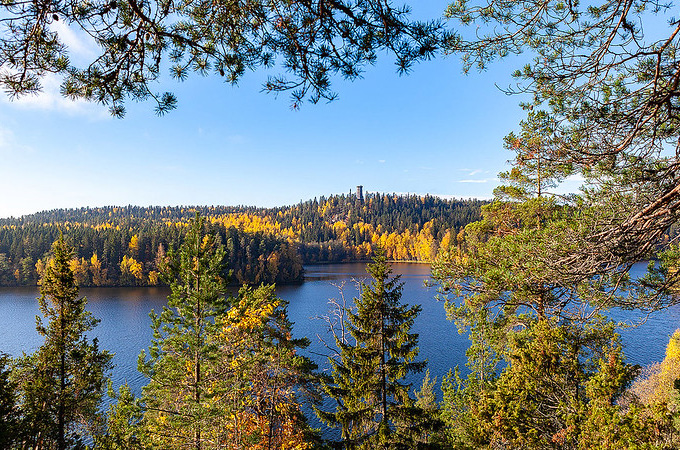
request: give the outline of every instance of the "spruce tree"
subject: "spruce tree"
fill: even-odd
[[[418,353],[418,335],[409,331],[421,309],[418,305],[408,306],[401,303],[402,287],[399,276],[391,277],[392,270],[381,250],[367,269],[373,280],[370,285],[361,283],[361,298],[355,299],[356,311],[346,310],[348,319],[345,324],[354,342],[336,341],[339,351],[339,360],[330,359],[333,370],[331,378],[323,384],[324,391],[338,403],[335,412],[316,411],[321,419],[330,426],[340,428],[343,447],[348,449],[369,448],[413,448],[417,446],[414,437],[420,434],[414,428],[427,426],[422,409],[418,408],[409,393],[411,385],[405,381],[406,374],[422,372],[426,363],[414,361]]]
[[[223,263],[225,252],[218,236],[205,233],[205,220],[198,216],[190,223],[188,233],[178,253],[171,251],[164,269],[164,275],[171,287],[168,304],[159,315],[151,313],[154,338],[147,358],[144,352],[140,355],[139,370],[151,380],[143,391],[143,401],[145,408],[144,421],[151,439],[150,446],[158,448],[207,448],[214,440],[212,424],[221,408],[213,401],[220,393],[221,380],[215,370],[219,352],[213,340],[218,331],[214,320],[224,314],[228,303],[225,297],[225,271]]]
[[[39,302],[40,310],[47,323],[37,316],[37,330],[46,340],[34,355],[22,357],[17,363],[20,401],[24,415],[24,446],[31,448],[56,448],[61,450],[81,445],[99,431],[102,420],[100,409],[102,397],[107,384],[112,355],[99,349],[97,338],[90,342],[84,335],[99,322],[85,309],[86,297],[79,297],[79,290],[69,263],[75,255],[62,236],[52,246],[52,256],[42,277]]]

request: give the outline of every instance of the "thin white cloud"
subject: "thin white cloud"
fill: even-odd
[[[62,21],[53,21],[50,25],[51,30],[58,33],[59,38],[64,45],[68,48],[69,57],[77,61],[86,61],[88,63],[96,58],[98,51],[96,42],[88,35],[81,31],[77,33],[65,23]]]
[[[386,160],[382,159],[378,160],[379,164],[380,162],[381,164],[386,162]]]
[[[438,194],[430,194],[430,195],[441,198],[447,200],[470,199],[470,200],[474,199],[481,200],[490,200],[494,198],[493,196],[489,196],[479,195],[476,196],[464,195]]]
[[[492,181],[488,179],[467,179],[463,180],[458,180],[459,183],[486,183],[490,181]]]
[[[11,141],[12,141],[14,136],[12,131],[9,129],[2,127],[0,127],[0,149],[5,149],[9,146]]]
[[[33,110],[56,111],[61,114],[85,116],[94,120],[102,120],[112,118],[105,106],[79,99],[71,101],[60,94],[61,77],[54,74],[46,74],[40,81],[42,87],[41,91],[35,94],[22,95],[10,100],[6,95],[0,94],[0,102],[11,107],[28,109]],[[57,32],[61,41],[67,46],[70,58],[74,61],[81,61],[87,64],[97,56],[97,45],[84,31],[76,32],[62,21],[54,21],[50,26],[51,30]]]
[[[566,195],[571,194],[578,193],[583,186],[587,180],[580,174],[575,174],[568,177],[560,183],[554,191],[556,193],[562,195]]]
[[[471,177],[476,175],[489,173],[489,170],[477,169],[466,168],[462,168],[458,171],[465,172],[468,176],[472,176]]]
[[[0,155],[6,156],[11,155],[31,153],[34,152],[34,149],[28,146],[17,143],[15,136],[12,130],[6,127],[0,126]]]

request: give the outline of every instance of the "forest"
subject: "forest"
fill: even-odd
[[[531,448],[673,448],[680,444],[677,421],[680,371],[680,330],[670,338],[665,359],[641,372],[640,367],[626,364],[613,322],[599,309],[585,320],[570,304],[583,301],[555,288],[534,297],[522,278],[513,279],[513,271],[524,270],[524,258],[508,260],[504,273],[496,266],[494,225],[500,211],[518,206],[497,201],[482,208],[484,218],[465,227],[461,245],[441,250],[433,265],[433,276],[446,298],[453,289],[464,301],[447,301],[446,310],[460,327],[470,327],[469,374],[464,379],[456,367],[441,382],[442,401],[437,402],[437,380],[429,377],[426,361],[419,359],[418,335],[410,331],[422,308],[404,303],[400,276],[394,276],[384,251],[377,245],[358,298],[346,306],[334,303],[328,317],[334,339],[330,344],[330,371],[322,372],[304,353],[310,339],[293,337],[293,325],[287,318],[287,303],[276,295],[274,285],[244,286],[235,294],[227,295],[228,251],[209,220],[196,212],[177,250],[171,247],[159,262],[160,277],[171,287],[166,307],[151,312],[152,342],[139,356],[138,369],[146,383],[137,397],[126,383],[115,390],[111,384],[112,354],[87,336],[100,322],[87,309],[87,299],[80,295],[73,259],[76,252],[61,234],[52,245],[41,273],[39,307],[36,328],[45,341],[34,353],[13,358],[0,354],[0,447],[22,449],[156,449],[160,448],[239,449],[383,449],[389,446],[406,449]],[[491,317],[481,306],[489,289],[508,289],[519,293],[522,303],[506,297]],[[547,202],[537,205],[549,234],[560,221],[560,207]],[[454,269],[476,274],[479,285],[469,285],[466,278],[450,273]],[[476,245],[477,261],[461,259]],[[325,428],[312,428],[310,415],[315,414]],[[422,378],[421,386],[413,384],[411,374]],[[479,231],[492,234],[479,242]]]
[[[52,243],[62,233],[76,251],[71,264],[79,286],[150,286],[162,284],[158,265],[168,250],[179,247],[184,238],[189,220],[198,212],[207,219],[212,230],[220,236],[225,245],[233,284],[298,283],[303,279],[303,264],[370,260],[377,246],[384,248],[389,259],[430,262],[441,246],[447,247],[455,243],[455,237],[464,226],[480,217],[480,206],[486,202],[477,200],[447,200],[431,196],[405,196],[371,193],[361,202],[353,194],[322,197],[292,206],[268,209],[249,207],[110,207],[47,211],[14,219],[0,219],[0,285],[35,285],[44,270],[46,258]]]

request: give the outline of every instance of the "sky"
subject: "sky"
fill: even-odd
[[[292,111],[287,93],[276,95],[261,92],[264,81],[279,71],[245,73],[238,86],[227,85],[219,78],[194,75],[182,83],[167,79],[154,86],[158,92],[173,91],[179,100],[178,108],[162,117],[155,116],[152,102],[126,103],[127,113],[124,119],[111,118],[104,106],[62,99],[58,93],[59,79],[46,78],[44,94],[12,101],[0,93],[0,218],[29,214],[43,210],[114,205],[250,205],[267,207],[289,205],[317,197],[353,191],[360,184],[366,192],[425,194],[463,198],[491,198],[498,171],[507,170],[510,153],[502,148],[502,137],[516,129],[525,114],[518,105],[522,98],[504,94],[497,86],[508,86],[514,81],[508,76],[519,64],[508,61],[493,64],[487,72],[463,75],[458,57],[442,57],[416,65],[410,74],[399,76],[389,55],[382,55],[376,66],[367,67],[361,79],[350,82],[339,79],[332,80],[339,99],[329,103],[303,104],[300,110]],[[85,59],[95,51],[66,28],[60,32],[71,43],[72,57]],[[416,17],[435,16],[445,9],[446,1],[413,2]]]

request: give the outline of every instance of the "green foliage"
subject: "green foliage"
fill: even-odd
[[[649,412],[634,403],[622,406],[623,394],[638,372],[638,368],[624,363],[618,338],[613,332],[613,324],[605,322],[584,328],[533,320],[530,326],[511,333],[503,355],[507,365],[493,378],[482,380],[478,373],[472,372],[465,381],[457,374],[448,376],[443,386],[444,396],[443,416],[446,421],[449,441],[454,448],[468,449],[479,448],[570,449],[611,448],[653,448],[659,423],[650,419]]]
[[[421,422],[411,427],[413,434],[412,441],[415,448],[439,448],[444,445],[445,439],[442,433],[443,422],[440,418],[440,410],[435,391],[435,387],[437,383],[437,378],[430,378],[429,368],[425,373],[420,389],[415,392],[415,407],[420,410],[418,416],[409,417],[409,420],[419,420]]]
[[[111,366],[112,355],[99,349],[97,339],[89,342],[85,336],[98,322],[85,310],[86,298],[78,298],[78,287],[68,263],[73,253],[61,236],[53,245],[53,254],[41,282],[40,310],[47,323],[37,316],[37,330],[45,339],[43,345],[32,355],[22,357],[18,360],[16,377],[21,408],[23,415],[23,445],[40,448],[70,448],[80,444],[101,431],[102,419],[100,412],[101,402]]]
[[[578,271],[569,263],[568,256],[588,246],[580,239],[588,230],[589,221],[585,214],[559,203],[554,198],[537,197],[523,202],[497,201],[483,208],[483,220],[466,226],[460,247],[442,253],[433,266],[433,277],[440,282],[444,294],[462,295],[463,301],[453,300],[446,305],[450,316],[463,328],[473,326],[480,315],[495,328],[502,327],[509,329],[524,321],[523,314],[533,314],[540,318],[556,317],[572,320],[585,320],[589,313],[582,309],[584,305],[600,309],[616,305],[630,305],[634,291],[640,305],[645,299],[644,291],[635,289],[626,273],[600,271],[595,275]]]
[[[217,333],[215,318],[225,313],[228,303],[224,293],[226,288],[224,263],[225,251],[217,235],[205,233],[205,220],[197,215],[193,221],[178,254],[170,251],[164,273],[171,287],[168,304],[159,315],[151,313],[154,338],[147,357],[144,351],[139,356],[139,371],[151,380],[143,390],[144,418],[152,447],[200,448],[203,442],[212,438],[204,434],[216,418],[217,409],[212,406],[211,397],[215,395],[213,384],[220,384],[220,375],[214,371],[214,362],[220,354],[212,340]]]
[[[335,412],[316,411],[321,419],[329,426],[340,428],[343,445],[348,448],[415,448],[432,425],[425,416],[425,412],[410,395],[410,384],[403,382],[408,373],[416,373],[424,370],[425,362],[414,362],[418,354],[417,335],[409,332],[421,308],[416,305],[408,307],[400,302],[402,286],[399,281],[399,276],[391,278],[391,269],[383,254],[378,254],[367,269],[373,280],[370,285],[361,284],[361,298],[355,299],[356,311],[346,310],[348,320],[345,325],[354,342],[343,342],[337,338],[336,343],[339,348],[339,360],[330,359],[333,370],[332,377],[324,382],[323,387],[326,393],[337,402]]]
[[[501,198],[506,197],[517,200],[525,200],[546,195],[546,189],[555,187],[564,179],[572,173],[572,165],[568,162],[559,158],[562,154],[559,146],[552,142],[555,124],[548,114],[542,111],[536,112],[531,111],[528,115],[527,120],[520,123],[522,130],[519,135],[511,133],[505,137],[505,148],[516,153],[516,158],[512,161],[513,167],[510,171],[499,174],[499,178],[507,183],[496,188],[496,195]]]
[[[646,410],[634,403],[625,408],[621,407],[617,403],[624,391],[637,374],[639,368],[626,365],[623,361],[621,346],[617,343],[610,347],[598,361],[598,371],[586,382],[586,395],[588,400],[584,421],[580,428],[578,448],[583,449],[611,449],[616,448],[641,449],[664,448],[656,445],[655,439],[659,429],[659,423],[651,420]]]
[[[459,369],[457,366],[454,372],[450,372],[442,379],[442,387],[443,399],[441,407],[441,418],[445,425],[444,432],[444,440],[451,448],[469,450],[482,448],[488,444],[488,433],[481,422],[478,412],[477,403],[479,393],[488,388],[490,380],[478,377],[473,371],[466,381],[461,378]]]
[[[106,432],[95,437],[95,448],[105,450],[140,450],[148,447],[143,443],[147,440],[142,423],[143,417],[143,410],[138,399],[135,398],[128,385],[124,383],[116,394],[109,385],[109,396],[112,401],[108,413],[106,421]]]

